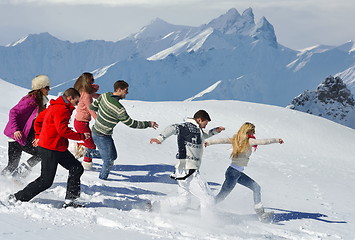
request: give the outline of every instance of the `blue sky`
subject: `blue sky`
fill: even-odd
[[[204,24],[226,12],[231,8],[235,8],[241,13],[248,7],[252,8],[257,22],[264,15],[274,27],[278,40],[282,44],[293,49],[300,49],[312,46],[317,44],[338,45],[355,39],[355,29],[353,25],[355,21],[355,0],[349,0],[226,0],[0,0],[0,45],[6,45],[32,33],[48,32],[59,39],[75,42],[91,39],[100,40],[116,41],[138,31],[153,20],[158,17],[172,24],[181,25],[197,26]]]

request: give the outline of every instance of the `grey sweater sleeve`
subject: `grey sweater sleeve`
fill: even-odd
[[[179,130],[178,129],[178,124],[175,124],[171,125],[167,127],[162,131],[158,137],[155,137],[161,142],[162,142],[167,138],[173,135],[177,135]]]

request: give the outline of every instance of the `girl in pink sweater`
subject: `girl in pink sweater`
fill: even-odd
[[[76,113],[74,121],[74,126],[77,132],[82,133],[88,132],[91,133],[90,126],[89,124],[92,116],[96,120],[96,113],[89,108],[90,104],[93,102],[93,98],[98,98],[99,94],[95,93],[98,91],[99,87],[98,85],[94,84],[94,78],[91,73],[85,72],[77,79],[74,85],[74,88],[79,91],[81,95],[79,103],[76,109]],[[84,160],[83,160],[82,164],[85,170],[90,170],[93,164],[92,162],[92,158],[88,157],[89,156],[84,156]],[[87,148],[92,149],[96,149],[96,146],[92,139],[93,138],[87,138],[82,145]]]

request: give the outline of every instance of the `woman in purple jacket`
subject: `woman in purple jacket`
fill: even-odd
[[[41,161],[36,149],[32,144],[34,137],[33,123],[38,114],[45,109],[48,101],[47,95],[50,89],[50,83],[49,78],[45,75],[37,75],[32,81],[32,91],[31,91],[19,101],[19,103],[12,108],[9,113],[9,120],[5,128],[4,133],[8,138],[9,145],[8,146],[8,165],[1,171],[1,175],[11,175],[15,177],[26,177],[31,170],[31,168]],[[19,166],[20,159],[23,151],[32,155],[33,156],[26,161]]]

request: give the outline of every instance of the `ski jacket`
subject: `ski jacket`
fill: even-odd
[[[70,118],[72,113],[75,108],[64,96],[62,96],[50,101],[50,106],[39,114],[34,123],[35,137],[37,139],[39,139],[38,145],[42,147],[47,149],[52,150],[63,152],[67,150],[69,144],[68,139],[77,140],[84,140],[85,138],[84,134],[75,132],[70,128],[68,126]]]
[[[150,121],[139,121],[131,119],[129,115],[127,114],[126,110],[120,102],[116,99],[112,97],[113,93],[109,92],[100,95],[90,106],[90,109],[97,112],[97,117],[95,122],[92,128],[92,131],[99,135],[112,135],[114,127],[120,122],[121,122],[128,126],[132,128],[144,129],[150,127]]]
[[[179,161],[175,167],[178,169],[182,169],[186,170],[193,169],[198,169],[200,168],[203,152],[203,148],[204,140],[218,133],[217,128],[211,129],[207,134],[202,130],[194,119],[187,119],[185,123],[171,125],[164,129],[161,133],[157,138],[161,143],[167,138],[173,135],[177,135],[178,152],[176,155],[176,157]]]
[[[239,153],[237,157],[236,158],[232,158],[232,164],[243,167],[247,166],[249,161],[249,158],[252,153],[252,146],[257,145],[265,145],[279,142],[279,138],[261,139],[257,139],[249,138],[249,146],[251,146],[245,150],[247,151]],[[230,138],[223,138],[221,139],[213,139],[206,141],[207,147],[208,145],[219,144],[232,144],[232,139]]]
[[[9,120],[4,130],[4,134],[8,137],[14,139],[14,134],[17,130],[22,132],[22,138],[16,141],[23,146],[26,146],[28,136],[33,125],[33,122],[37,115],[39,107],[35,100],[35,95],[26,95],[10,110],[9,115]]]
[[[92,116],[95,120],[97,116],[96,112],[90,109],[90,105],[93,101],[93,98],[97,99],[99,96],[99,94],[95,93],[90,94],[84,91],[80,92],[81,95],[80,100],[77,107],[76,108],[76,113],[75,118],[77,121],[90,122]]]

